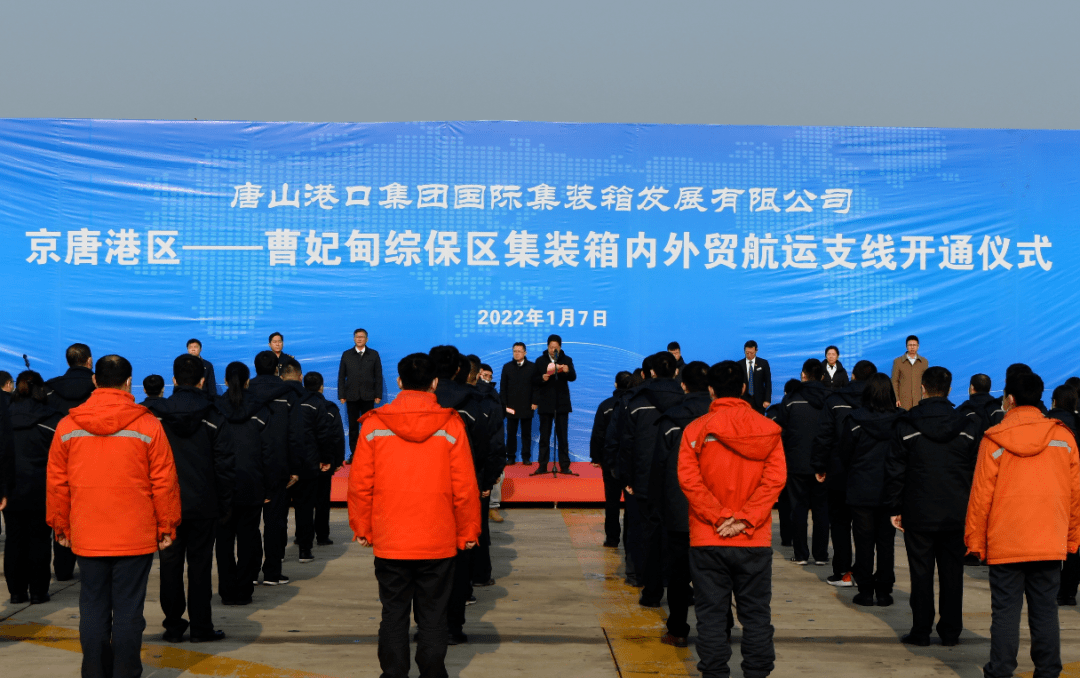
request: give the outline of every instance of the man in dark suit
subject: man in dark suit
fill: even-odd
[[[346,404],[350,443],[349,449],[350,453],[355,450],[360,427],[357,422],[360,416],[381,402],[383,387],[383,378],[381,360],[377,351],[367,347],[368,332],[361,328],[354,331],[354,346],[343,352],[340,362],[337,387],[340,402]]]
[[[534,400],[537,405],[540,418],[539,467],[532,475],[546,474],[550,455],[551,432],[554,424],[558,447],[558,472],[567,475],[578,475],[571,471],[568,444],[568,415],[572,410],[568,383],[576,380],[576,373],[572,359],[561,351],[562,338],[553,334],[548,337],[548,349],[536,361],[533,381],[534,389]]]
[[[516,462],[518,433],[519,426],[522,447],[521,458],[523,464],[529,464],[531,460],[531,434],[533,418],[533,411],[537,409],[533,399],[533,380],[535,373],[535,364],[527,359],[525,343],[518,342],[513,345],[513,359],[503,366],[500,379],[499,393],[506,416],[506,449],[507,463],[512,464]]]
[[[289,354],[283,352],[284,341],[283,336],[280,332],[272,332],[268,338],[268,343],[270,351],[274,353],[277,363],[275,375],[280,377],[283,369],[291,360],[295,360],[295,358]]]
[[[196,338],[191,338],[187,343],[186,348],[188,353],[201,359],[204,367],[203,384],[201,390],[212,400],[219,395],[213,363],[201,357],[202,345],[200,340]]]
[[[744,345],[744,352],[745,358],[742,362],[743,381],[748,385],[744,397],[759,413],[763,413],[770,405],[772,400],[771,396],[772,386],[770,365],[767,360],[757,357],[758,344],[753,340],[749,340]]]

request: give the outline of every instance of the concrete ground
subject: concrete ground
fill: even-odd
[[[450,676],[544,676],[571,677],[698,676],[694,646],[680,650],[659,643],[665,612],[637,606],[637,590],[622,584],[621,551],[603,548],[602,511],[594,509],[508,509],[503,524],[492,524],[495,587],[477,589],[478,604],[467,609],[469,644],[448,648]],[[344,509],[334,509],[331,528],[335,546],[317,547],[315,563],[298,564],[296,546],[290,546],[284,571],[294,580],[290,586],[257,588],[253,605],[238,608],[214,606],[215,622],[229,637],[218,644],[163,643],[156,567],[151,576],[146,609],[148,626],[144,638],[144,675],[160,677],[189,676],[379,676],[375,644],[380,612],[370,550],[351,542]],[[898,535],[896,604],[888,608],[862,608],[851,605],[852,589],[838,590],[823,583],[831,568],[788,564],[789,548],[775,548],[773,622],[776,628],[776,676],[957,676],[977,678],[989,652],[989,593],[986,568],[966,568],[965,629],[960,646],[917,648],[901,645],[898,638],[909,629],[908,576],[902,540]],[[0,608],[0,675],[31,678],[78,675],[81,658],[78,642],[78,580],[53,584],[51,603],[36,606],[3,604]],[[1065,675],[1080,675],[1080,611],[1063,607],[1061,619]],[[1026,628],[1022,632],[1020,671],[1031,672]],[[739,676],[738,626],[734,634],[733,675]]]

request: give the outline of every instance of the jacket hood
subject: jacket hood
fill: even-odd
[[[977,393],[969,396],[968,400],[959,407],[964,408],[980,409],[985,407],[989,404],[998,400],[988,393]]]
[[[125,391],[111,388],[100,388],[94,390],[86,402],[70,411],[68,415],[78,427],[96,436],[108,436],[124,429],[149,411],[146,407],[135,403],[133,395]]]
[[[840,398],[844,403],[855,409],[861,407],[861,401],[862,393],[865,387],[865,382],[855,381],[851,381],[840,389],[831,393],[832,397]]]
[[[1070,412],[1059,408],[1053,408],[1047,412],[1046,416],[1062,422],[1071,429],[1075,430],[1076,422],[1076,416],[1074,412]]]
[[[439,399],[446,403],[446,407],[454,409],[461,409],[471,399],[476,399],[478,395],[475,388],[459,384],[449,379],[444,380],[440,378],[436,390]]]
[[[897,409],[890,412],[873,412],[861,408],[853,411],[850,417],[864,431],[876,440],[887,440],[895,435],[895,423],[898,418],[905,414],[902,409]]]
[[[193,387],[177,386],[170,398],[154,399],[144,404],[157,418],[169,426],[171,431],[185,438],[190,437],[200,430],[203,420],[214,405],[207,397],[204,392]]]
[[[1034,456],[1044,451],[1054,438],[1067,434],[1071,436],[1071,432],[1061,421],[1046,418],[1035,406],[1019,406],[1007,412],[1002,422],[986,431],[985,438],[1014,455],[1022,457]]]
[[[612,395],[613,398],[618,399],[622,397],[631,390],[629,389],[621,389],[617,388],[613,390]]]
[[[922,400],[905,415],[905,419],[920,433],[934,442],[943,443],[954,440],[963,430],[968,423],[967,419],[955,409],[952,403],[945,397],[932,397]]]
[[[271,375],[260,375],[251,379],[246,393],[260,406],[265,405],[281,396],[294,391],[293,387],[279,378]]]
[[[63,399],[71,401],[85,400],[95,388],[92,380],[93,372],[89,368],[81,367],[71,367],[62,376],[49,380],[47,387]]]
[[[8,410],[10,421],[13,429],[18,430],[29,429],[57,414],[57,411],[45,404],[28,399],[16,402],[12,402]]]
[[[486,396],[490,394],[492,395],[496,394],[496,388],[494,383],[488,382],[478,381],[476,386],[476,390],[482,395]]]
[[[649,402],[661,412],[679,403],[685,395],[680,384],[673,378],[656,378],[642,385],[642,389],[638,395],[644,396]]]
[[[823,408],[827,398],[834,393],[818,381],[803,382],[797,394],[805,399],[812,407],[819,410]]]
[[[258,411],[262,408],[263,404],[255,399],[245,390],[242,403],[238,407],[233,405],[226,396],[221,396],[216,400],[215,405],[220,413],[231,423],[237,424],[249,421]]]
[[[717,398],[712,402],[699,436],[707,442],[711,437],[740,456],[755,461],[763,461],[781,441],[781,428],[774,422],[765,418],[754,411],[750,404],[740,398]]]
[[[375,415],[397,436],[414,443],[426,441],[447,424],[456,414],[454,409],[440,407],[433,393],[406,390],[400,392],[396,398],[390,403],[369,413]]]

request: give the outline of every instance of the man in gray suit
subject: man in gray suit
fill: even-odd
[[[350,453],[355,450],[360,427],[357,423],[360,416],[381,402],[383,387],[383,380],[381,360],[377,351],[367,347],[368,334],[365,329],[356,329],[353,334],[354,346],[344,352],[340,360],[337,389],[340,402],[346,405],[350,442]]]

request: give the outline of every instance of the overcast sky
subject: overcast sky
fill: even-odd
[[[760,2],[597,0],[415,2],[187,0],[183,2],[6,3],[0,21],[0,117],[59,117],[356,121],[512,119],[527,120],[744,124],[1079,128],[1080,2],[920,1],[897,2],[764,0]]]

